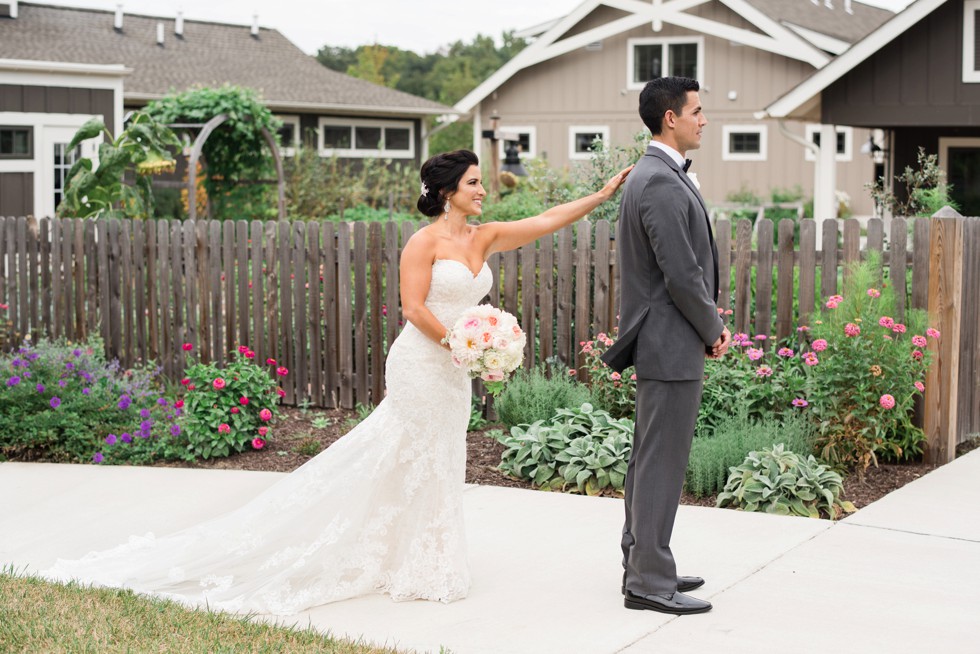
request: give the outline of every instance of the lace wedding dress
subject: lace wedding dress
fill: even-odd
[[[321,604],[376,592],[388,593],[395,600],[425,599],[447,602],[466,597],[469,581],[461,504],[465,473],[465,436],[470,413],[471,385],[467,373],[453,366],[447,351],[408,324],[392,345],[386,364],[387,394],[372,414],[336,443],[238,509],[164,537],[132,536],[128,543],[72,561],[60,560],[41,576],[60,581],[72,579],[101,586],[121,587],[173,599],[187,605],[287,615]],[[488,293],[493,278],[486,264],[475,277],[466,264],[453,260],[435,261],[426,305],[447,327]]]

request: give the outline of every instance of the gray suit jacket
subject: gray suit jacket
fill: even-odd
[[[705,349],[718,339],[725,327],[716,310],[718,287],[718,255],[703,199],[691,180],[667,154],[651,145],[626,180],[622,197],[617,232],[617,246],[621,272],[619,333],[617,342],[602,356],[604,361],[618,371],[635,364],[637,377],[667,381],[703,378]]]

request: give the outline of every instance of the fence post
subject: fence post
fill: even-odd
[[[930,221],[928,314],[931,326],[939,330],[941,337],[937,340],[931,338],[928,346],[934,357],[927,373],[924,403],[924,429],[927,439],[924,458],[931,463],[945,464],[953,460],[957,441],[960,343],[960,308],[963,302],[962,291],[963,251],[962,242],[962,216],[947,207],[934,214]]]

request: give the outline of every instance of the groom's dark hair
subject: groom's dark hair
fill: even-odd
[[[661,77],[648,82],[641,91],[639,98],[639,114],[643,122],[654,136],[662,132],[663,117],[668,109],[680,116],[687,99],[687,93],[691,91],[699,92],[699,84],[697,80],[684,77]]]

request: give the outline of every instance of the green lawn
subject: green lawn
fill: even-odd
[[[251,621],[244,617],[220,613],[186,609],[173,602],[149,599],[129,591],[88,588],[73,584],[65,586],[46,582],[38,578],[16,575],[9,569],[0,572],[0,652],[90,653],[136,652],[171,653],[236,653],[311,652],[333,654],[397,654],[395,650],[328,637],[311,630],[301,630]]]

